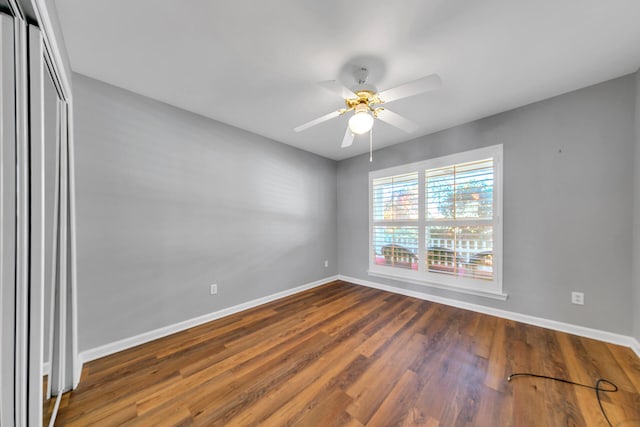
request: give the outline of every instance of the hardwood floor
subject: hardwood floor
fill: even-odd
[[[603,405],[614,426],[640,426],[640,360],[631,349],[342,282],[336,282],[310,290],[85,364],[79,388],[63,397],[56,425],[81,426],[136,425],[275,426],[606,426],[593,390],[546,380],[523,377],[505,381],[511,372],[530,372],[560,377],[591,385],[601,376],[616,383],[621,391],[602,394]]]

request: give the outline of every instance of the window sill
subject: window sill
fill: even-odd
[[[408,277],[381,273],[376,271],[368,270],[367,273],[372,276],[395,280],[435,288],[442,289],[454,292],[467,294],[505,301],[508,297],[508,294],[500,292],[478,290],[435,283]]]

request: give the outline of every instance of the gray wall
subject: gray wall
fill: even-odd
[[[640,231],[639,214],[633,215],[634,202],[627,196],[635,192],[635,212],[640,212],[640,174],[634,175],[634,146],[636,171],[640,169],[640,119],[633,123],[640,77],[639,73],[573,92],[375,152],[372,165],[365,155],[336,163],[74,73],[78,223],[80,347],[82,351],[336,274],[340,274],[469,302],[640,337],[640,267],[632,259],[632,245],[639,255],[640,237],[629,232],[633,223]],[[510,295],[505,302],[368,276],[368,171],[500,143],[504,144],[504,291]],[[571,305],[569,299],[571,290],[585,291],[585,306]],[[210,284],[219,284],[219,294],[211,297],[207,292]]]
[[[634,201],[633,228],[634,232],[633,236],[633,258],[632,262],[633,270],[633,280],[634,294],[633,303],[634,325],[634,336],[640,342],[640,69],[635,74],[636,89],[635,118],[635,144],[634,167],[634,188],[633,186]]]
[[[79,350],[85,350],[334,275],[337,271],[336,252],[336,162],[267,139],[74,73],[74,93],[77,199],[79,330]],[[218,283],[218,295],[209,296],[209,284]]]
[[[632,332],[631,246],[633,171],[635,76],[630,75],[440,132],[375,152],[372,164],[365,155],[341,161],[338,166],[338,254],[339,274],[483,305],[628,335]],[[499,143],[504,144],[504,255],[503,288],[509,296],[508,301],[500,301],[368,276],[368,171],[380,169]],[[570,304],[571,290],[585,291],[585,306]]]

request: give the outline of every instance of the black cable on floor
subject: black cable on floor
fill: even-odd
[[[618,388],[616,384],[606,379],[598,378],[594,386],[587,385],[559,378],[529,373],[512,373],[506,378],[509,383],[513,377],[520,376],[526,376],[547,379],[587,388],[595,390],[597,401],[604,417],[610,427],[614,427],[609,419],[603,406],[601,401],[600,392],[617,392]],[[606,384],[611,386],[614,388],[602,388],[600,384]]]

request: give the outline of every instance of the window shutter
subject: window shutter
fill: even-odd
[[[400,268],[417,270],[418,266],[419,232],[418,222],[419,218],[419,179],[418,172],[407,174],[392,176],[374,180],[372,185],[373,221],[374,225],[372,230],[373,254],[377,264]]]
[[[373,199],[374,221],[401,221],[418,220],[419,210],[418,185],[418,173],[412,173],[373,180]]]
[[[463,163],[441,168],[425,170],[426,208],[426,233],[427,253],[426,268],[428,272],[467,277],[476,279],[493,280],[493,228],[492,223],[494,207],[493,199],[494,177],[494,169],[493,158],[478,161]]]
[[[481,161],[468,163],[442,168],[427,170],[425,173],[427,197],[427,220],[450,219],[491,219],[493,215],[493,183],[494,179],[493,164],[493,158]]]

